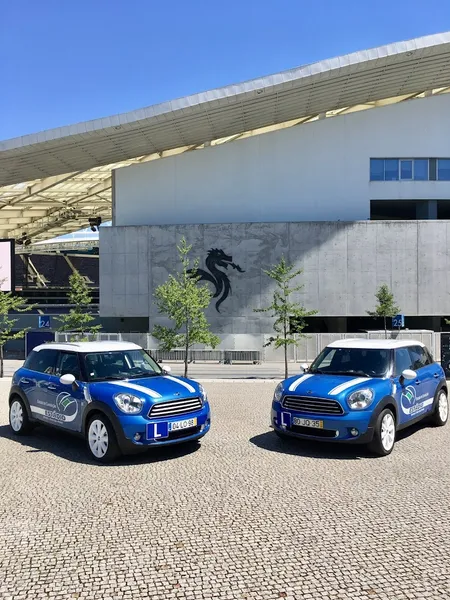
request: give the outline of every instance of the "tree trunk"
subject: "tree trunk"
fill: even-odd
[[[187,377],[188,373],[188,362],[189,342],[189,334],[188,323],[186,323],[185,347],[185,351],[184,370],[184,377],[188,378]]]
[[[285,373],[285,379],[289,378],[288,377],[288,367],[287,344],[287,340],[286,335],[287,337],[287,332],[286,319],[284,322],[284,337],[285,341],[284,346],[284,353]]]
[[[0,346],[0,378],[3,378],[4,374],[4,348],[3,346],[4,345]]]
[[[386,340],[388,336],[387,335],[387,319],[385,315],[384,318],[384,324],[385,334],[385,338]]]

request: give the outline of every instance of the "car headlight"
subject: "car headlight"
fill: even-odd
[[[207,396],[206,390],[204,388],[200,383],[199,386],[200,397],[202,401],[202,405],[206,403],[208,399]]]
[[[274,392],[274,398],[273,396],[274,401],[280,402],[281,398],[283,394],[283,384],[281,383],[279,383],[276,388]]]
[[[374,397],[374,393],[372,389],[367,388],[367,389],[358,390],[350,394],[347,399],[347,403],[350,408],[355,410],[359,410],[364,409],[369,406],[372,402]]]
[[[140,412],[144,404],[144,400],[141,398],[131,394],[127,393],[117,393],[113,398],[116,405],[122,412],[129,414],[135,414]]]

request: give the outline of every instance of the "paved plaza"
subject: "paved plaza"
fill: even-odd
[[[269,428],[269,409],[275,382],[258,381],[238,383],[222,382],[207,383],[214,418],[211,432],[198,447],[180,447],[124,459],[111,466],[98,466],[88,459],[81,440],[39,426],[31,437],[13,440],[7,425],[7,381],[0,384],[0,599],[150,599],[293,600],[403,600],[450,599],[450,427],[436,429],[422,425],[402,434],[391,457],[371,458],[362,448],[279,441]]]

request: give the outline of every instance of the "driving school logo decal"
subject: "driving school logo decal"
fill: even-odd
[[[425,393],[420,396],[416,396],[416,388],[413,386],[408,386],[402,391],[401,398],[401,407],[404,414],[412,416],[417,414],[423,411],[428,406],[433,403],[433,399],[428,397],[429,395]]]
[[[66,392],[62,392],[57,396],[56,403],[56,410],[45,410],[45,417],[58,421],[63,422],[70,422],[74,421],[78,413],[78,402],[73,398]]]

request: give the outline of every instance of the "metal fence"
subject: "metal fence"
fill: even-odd
[[[265,362],[283,362],[284,354],[282,349],[275,350],[272,346],[267,346],[270,335],[258,335],[252,337],[252,347],[244,348],[230,347],[228,339],[214,350],[198,346],[189,350],[188,362],[214,362],[228,364],[239,362],[254,364]],[[356,333],[314,333],[297,339],[298,346],[292,345],[288,347],[288,358],[289,362],[306,363],[311,363],[324,347],[334,341],[357,338],[366,339],[385,339],[384,331],[373,331]],[[184,360],[184,350],[180,347],[167,352],[158,349],[155,339],[148,333],[103,333],[85,335],[89,341],[126,341],[135,343],[149,351],[159,361],[167,361],[180,362]],[[411,331],[388,332],[388,336],[392,339],[412,339],[420,341],[428,347],[437,361],[441,362],[441,333],[425,330]],[[60,342],[69,342],[77,339],[73,334],[57,332],[55,339]]]

